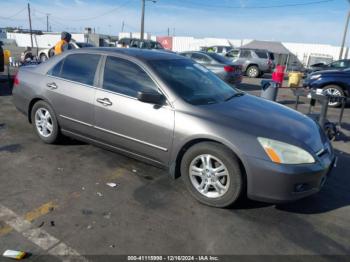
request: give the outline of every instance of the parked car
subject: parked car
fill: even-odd
[[[328,64],[322,63],[317,63],[312,65],[307,69],[307,73],[318,72],[316,71],[333,70],[343,70],[349,68],[350,68],[350,59],[345,59],[336,61],[333,62]]]
[[[228,52],[232,50],[234,48],[231,46],[226,46],[218,45],[214,45],[216,46],[202,47],[201,46],[201,51],[206,52],[212,52],[216,53],[220,55],[224,55]]]
[[[54,47],[47,49],[40,50],[38,55],[39,61],[44,62],[49,58],[53,56],[54,54]],[[93,44],[89,43],[72,41],[69,44],[69,48],[72,49],[86,48],[95,47]]]
[[[131,156],[167,169],[174,178],[181,176],[192,195],[201,202],[216,207],[225,207],[237,201],[239,197],[247,194],[249,198],[271,202],[279,202],[295,200],[314,194],[323,186],[335,159],[331,144],[316,122],[304,115],[279,104],[247,94],[228,85],[209,70],[192,60],[179,55],[154,50],[102,48],[89,48],[65,52],[37,66],[20,68],[14,80],[13,99],[15,106],[26,115],[39,138],[46,143],[56,143],[62,134]]]
[[[238,84],[242,82],[242,76],[241,65],[234,63],[228,59],[215,53],[210,52],[194,51],[189,51],[187,52],[183,52],[179,54],[192,59],[198,63],[204,66],[213,72],[223,80],[229,83]]]
[[[122,38],[124,39],[120,39],[118,42],[119,47],[139,48],[144,49],[159,49],[164,50],[163,46],[158,42],[157,41],[149,40],[143,40],[135,38]]]
[[[333,70],[319,71],[309,74],[304,81],[303,86],[312,89],[323,89],[325,93],[334,96],[344,96],[349,97],[350,93],[350,68],[343,70]],[[331,101],[328,106],[335,107],[340,107],[340,101]]]
[[[249,49],[242,48],[238,49],[234,49],[228,52],[225,56],[231,60],[242,65],[242,69],[245,74],[249,77],[254,78],[261,77],[265,73],[270,73],[274,67],[274,62],[273,64],[274,57],[273,53],[268,52],[267,50],[259,49]]]

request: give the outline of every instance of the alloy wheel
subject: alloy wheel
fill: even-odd
[[[53,130],[53,123],[52,118],[49,111],[46,109],[44,108],[40,108],[36,111],[35,116],[35,124],[38,131],[40,135],[44,137],[48,137],[52,134]]]
[[[325,89],[324,92],[329,95],[332,96],[342,96],[341,92],[338,89],[330,87],[330,88]],[[330,101],[328,105],[331,106],[339,105],[337,104],[340,102],[332,102]]]
[[[250,69],[249,67],[248,75],[253,78],[257,77],[259,73],[256,67],[251,67]]]
[[[209,198],[219,198],[223,196],[227,192],[229,187],[230,181],[229,173],[226,167],[221,160],[209,154],[203,154],[205,155],[200,155],[193,159],[190,165],[189,174],[191,182],[195,189],[201,194]]]

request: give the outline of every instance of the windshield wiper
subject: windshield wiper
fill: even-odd
[[[227,101],[235,97],[243,96],[245,93],[243,92],[238,92],[234,94],[225,99],[225,101]]]

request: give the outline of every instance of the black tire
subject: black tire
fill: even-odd
[[[246,71],[246,75],[251,78],[255,78],[259,77],[260,73],[260,71],[258,67],[259,66],[252,65],[248,67]]]
[[[61,136],[56,116],[51,106],[47,103],[43,101],[37,101],[39,102],[35,103],[31,111],[31,118],[33,126],[34,129],[36,133],[42,141],[49,144],[53,144],[58,142]],[[46,137],[41,134],[40,133],[39,129],[36,124],[36,112],[40,109],[44,109],[48,111],[50,115],[50,122],[52,125],[52,132]]]
[[[238,200],[244,191],[245,185],[243,177],[238,160],[234,153],[223,145],[213,142],[202,142],[195,145],[188,149],[184,155],[181,164],[181,176],[187,188],[194,197],[199,201],[204,204],[215,207],[226,207],[230,206]],[[190,169],[192,161],[202,154],[209,154],[220,160],[227,168],[229,178],[228,189],[221,197],[211,198],[204,195],[197,190],[191,181],[189,169]]]
[[[53,57],[55,55],[54,48],[50,48],[52,49],[49,49],[48,54],[49,58]]]
[[[46,54],[42,53],[42,55],[41,53],[39,58],[41,62],[44,62],[48,60],[48,56],[47,58]]]
[[[335,85],[328,85],[324,87],[323,86],[323,91],[327,94],[333,94],[334,96],[334,91],[337,92],[335,93],[340,95],[338,96],[345,96],[343,89],[339,86]],[[330,101],[328,105],[330,107],[335,107],[333,108],[339,107],[341,106],[341,102],[339,101],[332,102]]]

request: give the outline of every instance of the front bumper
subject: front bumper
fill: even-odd
[[[247,190],[248,198],[261,201],[275,203],[279,203],[292,201],[309,196],[318,192],[325,183],[333,168],[336,162],[334,155],[325,155],[320,161],[313,164],[293,165],[286,165],[276,164],[270,161],[254,158],[249,159],[249,166],[247,172],[248,187]]]

